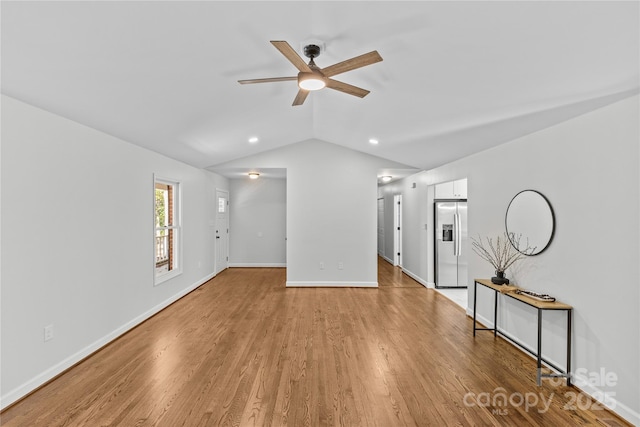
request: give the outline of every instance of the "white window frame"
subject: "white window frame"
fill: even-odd
[[[182,244],[182,209],[181,196],[182,190],[180,181],[164,178],[154,175],[153,184],[153,266],[154,287],[164,282],[181,275],[183,271],[182,266],[183,265],[182,258],[183,251]],[[168,185],[172,187],[173,191],[173,225],[160,227],[156,226],[156,199],[155,194],[156,188],[156,184]],[[162,229],[166,230],[173,229],[173,250],[172,259],[174,264],[172,269],[166,272],[159,272],[156,266],[157,242],[157,231]]]

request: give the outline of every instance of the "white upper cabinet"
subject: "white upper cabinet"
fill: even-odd
[[[438,184],[435,187],[435,199],[467,199],[467,178]]]
[[[462,179],[454,181],[453,182],[453,190],[454,198],[462,199],[466,199],[467,197],[467,179],[465,178],[466,179]]]

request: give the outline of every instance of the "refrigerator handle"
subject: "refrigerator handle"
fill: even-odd
[[[456,212],[454,215],[453,233],[454,251],[454,256],[459,256],[458,237],[459,232],[458,228],[459,224],[458,223],[458,215]]]
[[[462,248],[462,235],[461,222],[461,218],[460,214],[457,214],[457,234],[458,242],[457,246],[458,250],[458,256],[461,256]]]

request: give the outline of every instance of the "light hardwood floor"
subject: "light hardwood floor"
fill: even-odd
[[[545,382],[540,388],[535,385],[535,361],[510,344],[488,333],[472,337],[472,325],[462,308],[435,291],[421,286],[384,261],[379,261],[379,289],[349,288],[285,288],[285,269],[229,269],[2,413],[2,426],[322,426],[327,425],[352,426],[563,426],[602,425],[597,418],[608,419],[611,425],[625,425],[606,410],[570,408],[573,394],[579,390]],[[583,397],[575,400],[583,408],[591,402]],[[508,399],[504,404],[499,398],[501,394]]]

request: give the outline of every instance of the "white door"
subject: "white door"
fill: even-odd
[[[402,195],[395,195],[394,198],[394,260],[394,266],[402,266],[401,258],[402,238],[402,202]]]
[[[380,198],[378,201],[378,255],[384,256],[384,215],[384,198]]]
[[[228,192],[223,190],[216,190],[216,209],[217,207],[215,238],[216,239],[215,250],[216,255],[215,270],[216,275],[228,267],[228,222],[229,200]]]

